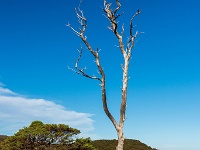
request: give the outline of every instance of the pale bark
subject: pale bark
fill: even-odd
[[[86,68],[79,68],[78,65],[80,60],[82,56],[82,50],[79,50],[79,56],[77,60],[75,65],[75,69],[69,68],[70,69],[76,73],[91,79],[95,79],[100,81],[100,83],[102,94],[102,101],[104,110],[108,118],[110,119],[114,126],[117,132],[118,138],[118,144],[116,148],[116,150],[123,150],[124,140],[123,130],[124,126],[124,122],[126,118],[125,114],[126,112],[127,91],[128,85],[128,72],[130,59],[132,54],[132,50],[134,46],[135,42],[135,38],[136,38],[138,34],[137,30],[133,35],[133,27],[132,23],[133,19],[142,11],[139,10],[134,14],[130,21],[129,35],[128,40],[125,47],[123,40],[124,30],[124,25],[122,25],[122,29],[121,33],[119,33],[118,28],[118,23],[116,20],[124,13],[118,14],[117,13],[121,6],[119,0],[116,0],[116,4],[117,6],[114,10],[109,7],[112,5],[105,0],[103,0],[104,2],[104,7],[103,9],[105,13],[106,18],[110,21],[110,25],[109,29],[114,33],[118,41],[120,50],[124,59],[124,65],[122,65],[123,78],[122,83],[122,97],[120,109],[120,118],[119,123],[118,123],[110,112],[107,105],[106,86],[106,77],[102,66],[101,66],[99,54],[99,50],[94,50],[87,40],[87,38],[84,34],[87,26],[87,20],[84,16],[83,12],[80,8],[76,9],[75,9],[78,20],[81,26],[77,32],[70,24],[66,25],[71,28],[81,39],[95,59],[95,62],[99,72],[100,77],[96,76],[92,76],[86,73]]]

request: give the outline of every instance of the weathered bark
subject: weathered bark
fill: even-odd
[[[102,94],[102,100],[104,112],[111,121],[113,124],[117,132],[118,138],[118,144],[116,148],[116,150],[123,150],[124,141],[123,130],[124,126],[124,122],[126,118],[125,114],[126,112],[127,91],[128,85],[128,72],[130,59],[132,54],[132,50],[134,46],[134,41],[138,34],[137,30],[134,35],[133,32],[133,28],[132,23],[133,19],[142,11],[139,10],[134,14],[130,21],[130,30],[129,28],[130,33],[126,46],[124,45],[123,40],[124,29],[124,25],[122,25],[122,28],[121,35],[118,31],[118,23],[116,20],[124,13],[118,14],[117,13],[121,6],[119,0],[116,0],[116,4],[117,6],[114,10],[110,8],[111,4],[106,1],[108,0],[103,0],[104,2],[104,7],[103,9],[106,15],[106,18],[110,21],[110,25],[109,29],[114,33],[118,41],[120,50],[124,59],[124,65],[122,65],[123,78],[122,83],[122,97],[120,109],[120,119],[118,124],[115,119],[111,113],[110,112],[107,105],[106,88],[106,77],[103,69],[100,62],[99,51],[98,49],[94,50],[87,40],[86,36],[84,34],[85,31],[87,26],[87,21],[85,17],[84,16],[83,11],[78,8],[78,10],[75,9],[78,20],[81,26],[78,31],[73,28],[70,24],[66,25],[69,27],[80,37],[87,48],[94,57],[95,58],[95,62],[99,72],[100,77],[96,76],[91,76],[89,75],[85,72],[86,68],[80,68],[79,69],[78,64],[82,56],[82,52],[80,49],[79,53],[79,57],[76,62],[75,66],[75,70],[71,68],[68,69],[70,69],[76,73],[91,79],[95,79],[100,81],[101,90]]]
[[[124,140],[123,131],[123,127],[124,126],[120,127],[117,133],[118,133],[118,143],[116,149],[117,150],[123,150]]]

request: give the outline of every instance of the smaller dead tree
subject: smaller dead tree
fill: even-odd
[[[117,0],[116,1],[116,7],[115,9],[111,9],[111,3],[108,3],[107,0],[103,0],[104,4],[104,6],[103,10],[105,13],[106,18],[109,20],[110,24],[109,29],[113,32],[116,37],[119,44],[119,48],[121,52],[124,59],[124,63],[125,64],[121,65],[123,75],[122,86],[122,97],[120,109],[120,118],[119,123],[118,123],[108,109],[106,91],[106,77],[102,66],[100,60],[101,60],[99,54],[99,49],[93,49],[91,45],[89,43],[85,35],[85,33],[87,26],[87,20],[83,12],[80,8],[80,4],[77,10],[75,7],[75,9],[76,15],[78,19],[78,21],[81,27],[79,30],[74,29],[70,24],[66,25],[71,28],[78,37],[80,37],[83,42],[86,46],[89,51],[93,56],[94,57],[97,68],[98,68],[99,76],[92,76],[86,73],[86,68],[79,68],[79,63],[82,56],[82,49],[78,50],[79,54],[79,56],[75,64],[75,65],[74,69],[70,68],[68,69],[70,69],[76,73],[91,79],[98,80],[100,83],[102,95],[103,108],[108,118],[110,119],[114,126],[117,132],[118,138],[118,144],[116,148],[116,150],[123,150],[124,139],[123,132],[125,118],[126,108],[127,95],[128,81],[128,72],[130,59],[132,54],[132,50],[135,44],[135,39],[139,33],[138,31],[137,31],[133,33],[133,27],[132,22],[136,16],[140,14],[142,12],[139,10],[137,11],[130,20],[129,35],[128,39],[125,45],[123,41],[124,31],[124,25],[122,25],[121,30],[121,32],[119,32],[119,25],[117,19],[121,18],[119,17],[124,13],[118,14],[118,12],[121,7],[121,3]]]

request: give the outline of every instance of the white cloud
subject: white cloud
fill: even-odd
[[[2,83],[0,83],[0,95],[16,95],[16,93],[15,93],[10,90],[6,88],[4,88]]]
[[[68,110],[62,106],[51,101],[43,99],[37,99],[24,97],[15,93],[12,91],[4,87],[2,83],[0,81],[0,134],[12,135],[20,129],[24,127],[29,125],[32,121],[36,120],[40,120],[44,123],[51,123],[60,124],[58,123],[66,124],[70,126],[78,129],[82,131],[82,136],[87,136],[92,135],[94,134],[90,132],[94,129],[93,124],[94,121],[91,118],[91,114],[82,113],[70,110]]]

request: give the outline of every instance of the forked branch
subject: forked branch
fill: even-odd
[[[138,10],[133,16],[130,21],[130,34],[127,41],[126,52],[130,58],[132,50],[135,44],[135,39],[139,33],[137,30],[133,35],[133,27],[134,29],[133,23],[132,23],[135,17],[141,13],[141,10]]]
[[[69,22],[66,26],[70,27],[75,33],[76,34],[79,36],[83,36],[87,26],[87,21],[85,17],[84,18],[84,13],[83,12],[79,7],[78,10],[75,8],[76,15],[78,19],[78,21],[81,26],[79,29],[79,31],[75,30],[71,25]],[[85,36],[84,38],[86,38]]]
[[[116,130],[119,130],[119,126],[114,118],[110,112],[107,105],[106,89],[105,78],[105,74],[100,62],[99,53],[100,50],[99,49],[95,50],[93,49],[87,40],[87,38],[84,34],[86,30],[87,26],[87,20],[84,16],[84,14],[82,10],[80,8],[80,4],[78,9],[75,9],[76,15],[78,19],[78,21],[81,26],[79,29],[79,31],[75,29],[69,24],[65,25],[72,29],[72,31],[74,31],[77,36],[79,36],[88,49],[95,59],[94,63],[95,62],[98,69],[98,71],[101,76],[101,78],[100,78],[96,76],[91,76],[89,75],[85,72],[86,68],[82,68],[82,69],[78,67],[79,62],[82,56],[82,50],[79,50],[79,56],[75,64],[75,69],[69,68],[68,66],[68,68],[76,73],[91,79],[95,79],[100,81],[101,83],[100,85],[102,89],[102,95],[103,107],[106,114],[113,124],[115,126]]]
[[[107,18],[110,22],[111,26],[107,28],[109,28],[112,32],[113,30],[113,32],[117,38],[119,43],[119,47],[123,56],[124,56],[124,58],[126,57],[126,53],[124,47],[124,45],[122,39],[124,32],[124,27],[122,24],[122,31],[121,35],[118,31],[118,24],[117,19],[124,13],[118,14],[117,13],[119,9],[120,9],[121,5],[119,1],[120,0],[116,0],[117,7],[113,10],[111,8],[111,3],[109,3],[105,0],[104,1],[104,7],[103,9],[106,14]]]
[[[98,77],[93,75],[94,76],[89,75],[85,72],[86,68],[87,67],[83,68],[79,68],[79,66],[78,65],[80,60],[82,56],[82,50],[78,50],[79,54],[79,56],[75,64],[75,69],[73,69],[69,67],[67,68],[75,72],[76,73],[91,79],[95,79],[100,81],[102,80]]]
[[[126,48],[125,50],[124,46],[123,39],[122,40],[124,33],[124,25],[122,25],[122,29],[121,34],[119,33],[118,28],[118,24],[117,19],[124,13],[118,14],[118,11],[121,7],[121,2],[120,4],[119,0],[116,0],[116,3],[117,7],[113,10],[112,11],[111,6],[112,4],[107,2],[107,0],[104,0],[104,7],[103,9],[106,14],[106,18],[110,21],[111,25],[112,26],[108,27],[116,36],[118,40],[119,44],[119,47],[124,57],[124,58],[129,57],[130,57],[132,49],[134,46],[134,41],[138,34],[138,31],[135,32],[135,34],[133,34],[133,30],[134,26],[133,27],[132,23],[135,17],[141,13],[141,11],[139,10],[136,12],[130,20],[130,34],[127,41]]]

